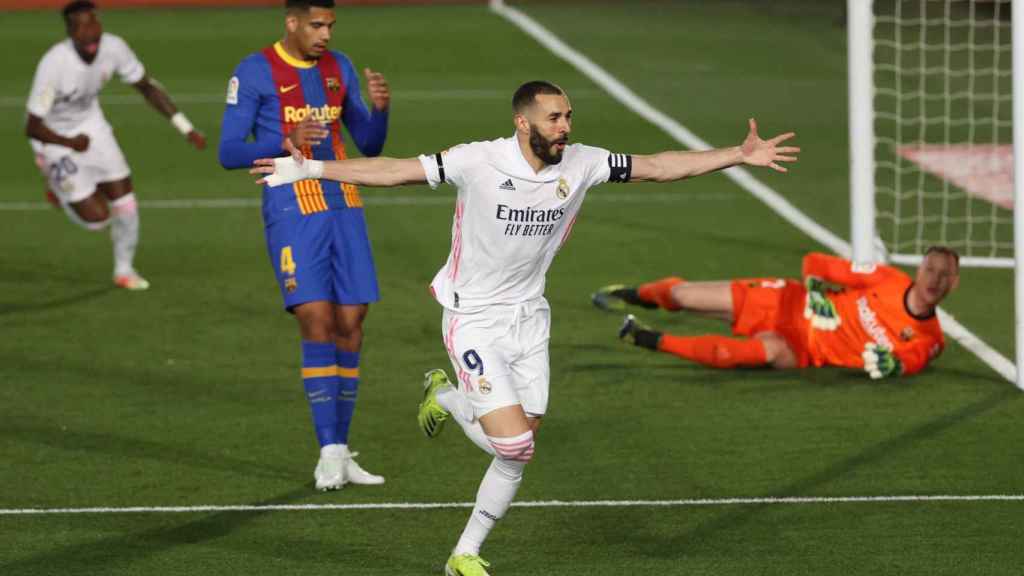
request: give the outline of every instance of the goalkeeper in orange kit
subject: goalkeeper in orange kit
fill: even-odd
[[[807,254],[803,261],[803,279],[759,278],[712,282],[689,282],[674,276],[636,286],[613,285],[601,289],[591,297],[597,308],[613,311],[624,310],[626,305],[690,312],[717,318],[730,323],[736,339],[719,335],[679,336],[652,330],[629,315],[620,330],[619,337],[638,346],[673,354],[709,367],[723,368],[769,366],[779,369],[830,366],[864,369],[873,379],[917,373],[942,352],[945,344],[935,308],[959,282],[959,255],[948,247],[934,246],[927,250],[914,278],[896,268],[880,264],[867,274],[853,271],[849,260],[818,253]]]

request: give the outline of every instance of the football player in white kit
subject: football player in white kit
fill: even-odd
[[[441,369],[428,371],[418,417],[421,428],[429,438],[438,434],[449,417],[455,420],[475,444],[494,457],[480,485],[474,510],[444,569],[448,576],[482,576],[489,564],[479,556],[479,548],[497,520],[507,512],[534,451],[534,438],[547,406],[549,383],[548,349],[550,313],[544,294],[545,276],[556,252],[568,237],[588,189],[603,182],[675,181],[740,164],[763,166],[785,173],[783,163],[796,161],[797,147],[778,145],[795,134],[789,132],[764,141],[758,136],[754,119],[749,120],[749,132],[740,146],[699,152],[669,151],[651,155],[614,154],[600,148],[568,143],[573,113],[568,97],[558,86],[541,80],[522,84],[513,97],[515,134],[509,138],[459,145],[440,153],[407,159],[373,158],[318,162],[304,159],[293,149],[291,157],[258,160],[251,173],[265,175],[260,181],[276,185],[308,178],[325,178],[363,186],[387,186],[428,183],[432,188],[446,182],[457,188],[450,256],[431,284],[432,294],[443,307],[442,336],[457,377],[452,383]]]
[[[138,240],[139,218],[128,165],[97,100],[98,93],[112,76],[134,86],[152,106],[169,119],[175,128],[197,149],[205,148],[205,138],[176,107],[159,83],[148,76],[141,62],[122,38],[103,32],[94,3],[87,1],[74,1],[64,7],[63,12],[68,38],[50,48],[38,63],[28,102],[26,131],[38,165],[48,185],[48,197],[52,193],[73,222],[93,231],[110,226],[114,257],[114,284],[132,290],[146,290],[150,284],[135,271],[133,261]]]

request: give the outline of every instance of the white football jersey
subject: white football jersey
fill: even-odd
[[[103,32],[96,55],[92,63],[85,63],[75,50],[70,39],[66,39],[52,46],[42,58],[37,67],[27,105],[28,112],[43,119],[44,123],[53,131],[65,137],[75,136],[83,127],[106,125],[106,120],[99,106],[97,95],[115,73],[124,83],[133,84],[144,78],[145,71],[143,66],[126,42],[116,35]]]
[[[535,173],[522,154],[517,139],[514,137],[459,145],[437,155],[419,157],[432,189],[446,181],[458,189],[452,232],[452,247],[447,262],[431,282],[432,293],[441,305],[452,310],[469,311],[487,305],[523,303],[543,296],[547,271],[556,253],[568,237],[588,189],[609,180],[626,182],[629,177],[631,157],[620,154],[610,154],[607,150],[574,143],[565,148],[562,161]]]

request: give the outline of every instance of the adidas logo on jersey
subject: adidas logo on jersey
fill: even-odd
[[[498,190],[514,191],[516,190],[514,184],[510,178],[498,186]]]

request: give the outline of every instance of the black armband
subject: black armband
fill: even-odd
[[[438,169],[438,173],[440,182],[442,183],[446,182],[443,161],[443,154],[439,152],[435,155],[435,159]]]
[[[608,155],[608,164],[610,169],[609,182],[624,183],[629,182],[631,176],[632,164],[632,155],[612,153]]]

